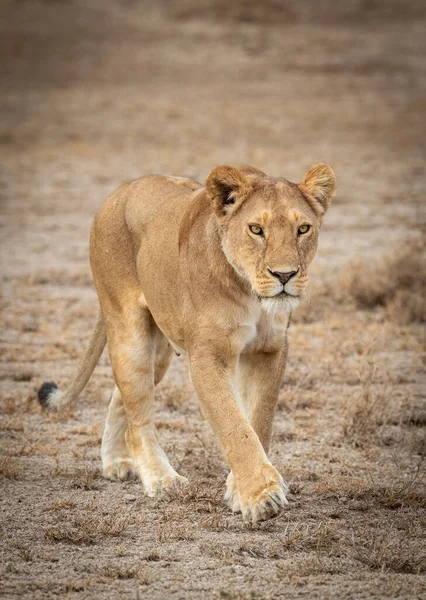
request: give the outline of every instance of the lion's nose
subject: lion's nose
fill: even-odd
[[[298,273],[298,270],[294,271],[286,272],[276,272],[270,271],[272,275],[279,279],[280,282],[284,285],[288,283],[288,281]]]

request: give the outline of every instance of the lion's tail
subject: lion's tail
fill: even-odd
[[[99,311],[90,341],[78,370],[74,378],[65,390],[61,390],[54,382],[45,382],[38,391],[38,398],[41,405],[44,409],[58,412],[63,410],[67,405],[78,397],[86,385],[102,353],[107,341],[106,330],[101,310]]]

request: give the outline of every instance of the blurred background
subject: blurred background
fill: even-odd
[[[167,598],[171,586],[196,599],[216,590],[221,598],[275,598],[286,581],[286,597],[419,597],[424,592],[426,479],[425,342],[426,8],[424,0],[175,0],[0,0],[0,168],[2,327],[0,334],[0,482],[7,526],[1,571],[10,596],[136,598],[136,587]],[[250,164],[271,174],[299,182],[308,168],[319,161],[329,163],[337,174],[337,192],[324,223],[318,255],[311,268],[311,298],[297,312],[290,331],[290,355],[275,422],[272,459],[290,484],[290,512],[274,522],[249,530],[221,504],[226,468],[211,433],[199,413],[183,358],[174,362],[159,394],[157,417],[161,441],[178,470],[193,481],[186,494],[171,502],[145,500],[136,481],[116,486],[101,479],[99,457],[100,438],[113,382],[106,351],[81,400],[64,415],[45,417],[36,403],[36,388],[47,379],[65,385],[76,369],[98,308],[89,266],[88,241],[92,218],[105,197],[122,182],[151,172],[204,179],[215,164]]]
[[[347,0],[343,1],[285,0],[187,0],[163,2],[152,0],[2,0],[0,18],[1,86],[0,101],[1,207],[8,219],[2,246],[5,268],[26,276],[42,265],[60,269],[70,256],[70,246],[63,247],[64,236],[74,248],[74,257],[87,269],[87,242],[91,218],[106,195],[123,181],[148,173],[183,175],[202,180],[216,164],[251,164],[269,173],[299,182],[310,165],[327,161],[336,171],[338,186],[334,206],[327,219],[316,269],[331,262],[336,268],[355,258],[375,258],[417,236],[425,222],[425,159],[426,53],[425,4],[420,0]]]
[[[1,133],[3,206],[13,211],[31,195],[33,210],[93,210],[108,191],[122,181],[145,173],[162,172],[204,179],[211,167],[220,163],[248,163],[296,182],[314,162],[329,162],[338,174],[338,202],[362,215],[367,228],[392,218],[391,237],[400,234],[398,221],[417,220],[415,205],[419,207],[424,180],[425,68],[425,9],[422,0],[347,0],[343,1],[285,0],[184,0],[172,2],[149,0],[89,0],[1,0]],[[374,247],[382,246],[384,239],[374,239]]]

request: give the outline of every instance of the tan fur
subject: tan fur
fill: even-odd
[[[310,169],[306,174],[300,186],[300,188],[306,195],[308,201],[312,204],[314,209],[322,216],[324,215],[328,208],[335,189],[335,178],[333,170],[328,165],[320,163]]]
[[[333,170],[323,164],[308,170],[301,185],[270,177],[251,167],[216,166],[207,178],[206,188],[191,180],[149,175],[121,187],[107,199],[94,220],[91,235],[91,264],[105,326],[116,387],[111,403],[102,443],[102,459],[105,477],[123,479],[133,472],[141,478],[146,493],[152,495],[167,486],[185,481],[170,465],[158,442],[153,421],[154,386],[161,380],[168,367],[173,350],[188,353],[191,374],[204,415],[215,433],[231,471],[225,498],[232,510],[242,512],[245,519],[255,522],[275,516],[286,503],[284,482],[267,457],[270,441],[274,410],[287,357],[287,330],[290,317],[307,285],[307,268],[316,253],[320,225],[335,186]],[[272,272],[298,272],[284,285]],[[253,234],[248,227],[254,224],[263,227],[263,236]],[[307,223],[312,227],[305,235],[298,235],[298,227]]]

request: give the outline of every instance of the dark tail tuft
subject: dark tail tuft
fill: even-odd
[[[50,408],[49,404],[49,400],[53,392],[59,389],[57,385],[53,382],[44,382],[38,391],[38,399],[43,409],[48,409]]]

